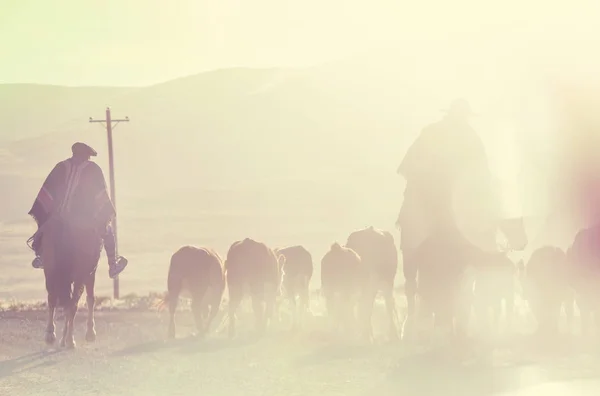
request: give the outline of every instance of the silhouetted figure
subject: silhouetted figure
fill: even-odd
[[[428,248],[435,255],[439,250],[439,256],[430,256],[429,261],[445,261],[436,265],[436,269],[430,271],[444,271],[438,277],[455,277],[450,261],[462,261],[458,254],[468,242],[456,221],[462,221],[455,216],[454,196],[458,182],[464,182],[466,177],[471,189],[469,205],[473,205],[473,210],[467,215],[474,218],[481,217],[485,213],[480,210],[488,207],[491,177],[484,145],[481,139],[468,123],[468,118],[472,113],[469,103],[462,98],[453,102],[442,120],[424,128],[416,140],[409,148],[397,172],[404,177],[406,181],[403,204],[396,224],[401,231],[401,241],[400,245],[403,257],[403,268],[406,281],[405,288],[408,302],[409,316],[414,312],[414,299],[416,294],[418,262],[423,260],[423,256],[417,257],[420,249],[426,241]],[[439,283],[445,287],[456,282],[450,278]]]
[[[106,184],[101,170],[98,165],[90,161],[90,157],[97,155],[96,151],[87,145],[79,142],[72,145],[72,157],[57,164],[46,179],[29,213],[37,222],[38,230],[29,241],[37,257],[32,261],[33,268],[44,268],[40,256],[42,234],[38,229],[53,215],[57,215],[70,222],[74,222],[85,227],[95,227],[102,237],[109,264],[109,276],[113,278],[123,271],[127,264],[127,260],[123,257],[116,257],[115,237],[109,220],[114,216],[115,210],[106,192]],[[105,192],[99,196],[92,196],[92,188]]]

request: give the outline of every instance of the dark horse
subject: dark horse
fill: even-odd
[[[81,227],[53,215],[41,226],[38,232],[43,233],[41,254],[44,265],[44,271],[48,300],[48,320],[45,338],[47,344],[53,344],[56,340],[54,316],[56,307],[61,305],[65,314],[65,323],[60,346],[74,348],[76,344],[74,338],[74,321],[78,308],[78,304],[85,286],[87,294],[87,305],[88,311],[86,341],[93,342],[96,338],[94,314],[95,297],[94,293],[95,275],[102,247],[102,240],[100,234],[93,228]]]
[[[498,253],[485,251],[461,237],[457,229],[453,228],[447,232],[437,233],[428,238],[421,246],[409,255],[404,255],[404,272],[408,287],[405,291],[408,305],[408,315],[405,328],[411,320],[421,322],[435,315],[435,327],[441,326],[452,329],[454,334],[463,336],[467,333],[465,326],[469,316],[472,303],[472,285],[474,278],[468,276],[468,269],[477,269]],[[509,249],[518,250],[523,250],[528,243],[522,218],[499,219],[489,231],[494,232],[499,231],[506,236]],[[421,303],[417,313],[415,307],[417,294],[420,298]],[[420,318],[411,318],[415,313]]]

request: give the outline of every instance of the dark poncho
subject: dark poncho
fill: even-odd
[[[40,227],[54,213],[71,222],[85,228],[106,226],[115,214],[115,209],[109,197],[103,173],[101,169],[96,163],[89,161],[78,163],[72,159],[68,159],[57,164],[47,177],[42,186],[29,213]]]

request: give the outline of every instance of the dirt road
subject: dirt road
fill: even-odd
[[[512,392],[516,395],[530,395],[522,392],[557,391],[561,394],[579,395],[585,386],[599,394],[600,382],[592,384],[590,378],[600,378],[600,361],[584,347],[563,343],[552,349],[524,348],[525,343],[498,351],[484,363],[450,363],[433,353],[409,353],[401,344],[379,343],[369,346],[361,346],[333,339],[324,332],[312,331],[296,334],[279,328],[260,340],[253,339],[248,331],[240,332],[238,340],[230,341],[218,333],[203,341],[189,337],[192,328],[187,313],[180,315],[177,341],[165,342],[166,316],[151,312],[98,312],[97,317],[98,340],[92,345],[83,341],[85,313],[79,314],[76,338],[79,346],[73,351],[48,348],[43,342],[45,311],[0,313],[0,395],[14,396],[27,395],[108,395],[115,396],[186,395],[243,396],[265,395],[376,396],[397,395],[487,395],[497,392]]]

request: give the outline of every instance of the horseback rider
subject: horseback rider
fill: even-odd
[[[83,143],[78,142],[72,145],[72,157],[57,164],[46,179],[36,198],[35,202],[28,214],[32,216],[38,225],[38,231],[28,240],[36,256],[32,263],[33,268],[43,268],[41,257],[41,243],[42,233],[39,228],[52,216],[56,215],[72,224],[82,227],[95,227],[102,238],[108,260],[110,277],[115,278],[124,270],[128,262],[124,257],[117,257],[115,238],[110,222],[115,215],[115,209],[108,196],[104,177],[102,171],[98,165],[89,159],[93,156],[97,156],[97,152],[89,146]]]
[[[485,189],[491,180],[485,148],[482,140],[469,124],[468,120],[472,113],[469,103],[462,98],[453,102],[443,119],[424,128],[416,140],[409,148],[397,171],[406,181],[403,203],[396,224],[401,231],[400,247],[402,251],[406,293],[409,300],[416,295],[417,260],[415,254],[421,245],[433,235],[440,235],[446,240],[462,243],[471,239],[469,235],[465,235],[465,229],[459,224],[462,219],[458,218],[456,205],[461,205],[456,195],[459,184],[466,180],[471,189],[467,194],[480,196],[467,198],[468,205],[479,205],[479,200],[486,201],[483,195],[490,191]],[[471,222],[483,212],[468,207],[464,212]],[[415,306],[409,302],[409,312]]]

